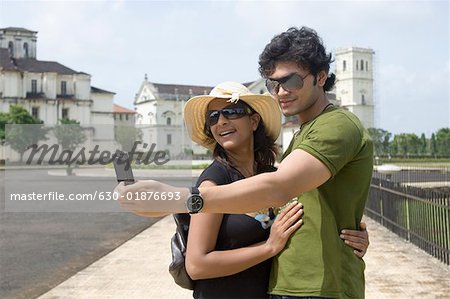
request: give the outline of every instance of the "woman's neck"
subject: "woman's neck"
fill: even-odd
[[[252,176],[256,174],[256,167],[254,158],[254,154],[253,150],[247,149],[242,149],[238,151],[240,152],[228,151],[226,152],[229,163],[237,169],[244,177],[248,177]]]

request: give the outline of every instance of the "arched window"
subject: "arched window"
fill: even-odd
[[[359,62],[357,59],[356,64],[356,70],[359,70]]]
[[[346,60],[343,60],[343,71],[346,71]]]
[[[361,60],[361,70],[364,70],[364,62],[365,61]]]
[[[10,55],[13,55],[14,47],[13,43],[11,40],[8,44],[8,48],[9,48]]]
[[[365,98],[363,93],[361,96],[361,103],[362,105],[366,105],[366,103]]]
[[[171,119],[169,116],[166,120],[166,124],[169,125],[171,125]]]
[[[28,43],[24,43],[23,47],[24,51],[24,57],[27,58],[29,57],[29,54]]]

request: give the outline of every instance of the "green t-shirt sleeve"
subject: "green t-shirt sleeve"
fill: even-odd
[[[315,157],[325,164],[332,174],[334,176],[350,161],[356,156],[360,149],[362,142],[362,133],[356,124],[348,116],[343,113],[330,113],[330,115],[324,115],[320,117],[309,126],[301,142],[294,148],[304,150]]]

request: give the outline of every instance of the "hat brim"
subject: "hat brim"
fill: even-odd
[[[184,120],[191,139],[196,143],[208,149],[213,150],[216,144],[215,140],[209,137],[204,133],[204,129],[206,121],[206,114],[208,105],[212,100],[220,98],[229,99],[231,96],[222,96],[200,95],[192,98],[187,101],[184,108]],[[275,140],[278,138],[281,128],[281,112],[279,107],[275,100],[268,94],[240,94],[239,99],[246,103],[260,115],[266,130],[266,135]]]

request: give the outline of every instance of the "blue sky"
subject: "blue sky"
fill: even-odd
[[[448,1],[335,1],[242,2],[234,1],[222,2],[200,1],[196,2],[114,1],[2,1],[0,3],[0,27],[23,27],[38,32],[38,59],[57,61],[73,69],[91,74],[93,86],[116,92],[115,103],[132,108],[135,95],[146,73],[150,81],[160,83],[207,85],[213,86],[223,81],[249,82],[258,78],[257,65],[258,55],[273,36],[292,26],[308,26],[317,30],[323,39],[328,51],[333,51],[337,48],[354,46],[374,48],[375,106],[375,124],[394,133],[407,132],[424,133],[428,136],[439,128],[450,127],[450,6]]]

